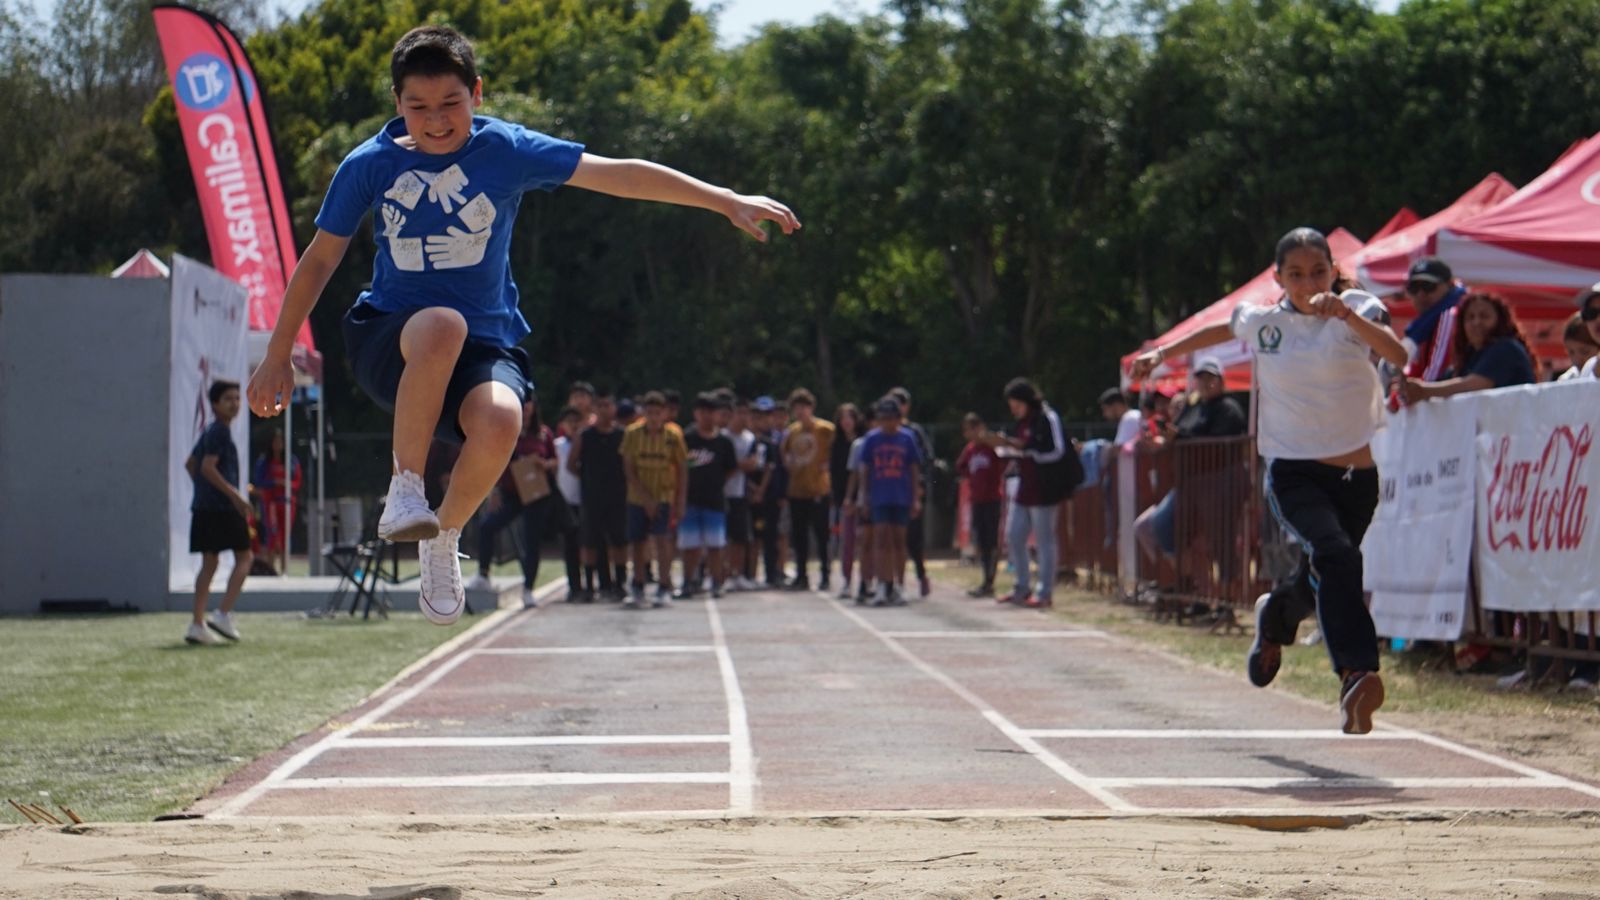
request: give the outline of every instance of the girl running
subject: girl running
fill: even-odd
[[[1407,352],[1385,323],[1385,309],[1376,296],[1350,288],[1335,265],[1326,237],[1311,228],[1296,228],[1276,244],[1276,278],[1286,295],[1272,306],[1239,305],[1228,324],[1209,327],[1165,347],[1157,347],[1137,357],[1132,371],[1136,380],[1146,377],[1162,360],[1232,340],[1242,340],[1255,354],[1259,390],[1258,451],[1267,461],[1267,497],[1274,514],[1303,545],[1308,559],[1294,578],[1258,600],[1256,638],[1246,666],[1252,684],[1265,687],[1278,672],[1282,646],[1293,642],[1299,622],[1315,610],[1340,686],[1344,733],[1365,734],[1372,729],[1372,715],[1384,702],[1375,627],[1364,602],[1361,541],[1378,501],[1379,481],[1369,444],[1381,417],[1381,385],[1370,356],[1374,353],[1399,369],[1407,363]]]

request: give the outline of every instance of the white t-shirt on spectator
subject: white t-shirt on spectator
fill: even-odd
[[[1349,453],[1369,444],[1382,418],[1382,388],[1368,347],[1345,322],[1300,313],[1286,297],[1270,307],[1243,303],[1235,308],[1230,323],[1231,331],[1255,353],[1260,399],[1257,448],[1266,459],[1313,460]],[[1350,289],[1340,297],[1353,312],[1376,322],[1387,314],[1382,302],[1370,293]]]
[[[728,437],[734,446],[736,462],[742,465],[750,455],[755,445],[755,435],[749,430],[736,433],[724,428],[723,434]],[[744,499],[746,492],[746,473],[741,469],[736,469],[734,474],[728,478],[725,484],[725,498]]]
[[[1597,363],[1600,363],[1600,356],[1592,357],[1584,364],[1580,377],[1585,378],[1600,378],[1600,371],[1597,371]]]
[[[1142,427],[1142,412],[1137,409],[1129,409],[1120,418],[1114,440],[1114,444],[1119,447],[1138,438]]]
[[[568,470],[567,465],[572,445],[571,439],[564,435],[556,438],[555,443],[556,457],[558,462],[557,477],[557,488],[568,505],[581,505],[581,486],[579,478]]]

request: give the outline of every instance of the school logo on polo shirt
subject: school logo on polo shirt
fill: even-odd
[[[1278,353],[1283,337],[1281,329],[1271,324],[1265,324],[1258,329],[1257,337],[1259,353]]]

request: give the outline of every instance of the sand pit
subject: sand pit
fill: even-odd
[[[1382,820],[1285,832],[1201,820],[972,818],[943,821],[895,818],[748,820],[636,820],[624,822],[553,820],[287,820],[98,825],[66,830],[35,826],[0,829],[0,896],[11,898],[130,898],[194,896],[218,900],[459,900],[508,897],[655,897],[703,900],[814,900],[818,898],[1292,897],[1565,898],[1597,896],[1595,842],[1600,820],[1473,815],[1451,820]]]

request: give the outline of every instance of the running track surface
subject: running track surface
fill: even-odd
[[[1290,816],[1449,812],[1471,810],[1600,810],[1600,788],[1443,739],[1383,723],[1367,737],[1339,734],[1331,674],[1328,703],[1314,703],[1188,664],[1127,639],[1072,625],[1070,617],[995,606],[938,588],[932,597],[901,608],[864,608],[815,593],[749,593],[632,612],[613,604],[548,603],[537,610],[503,612],[455,646],[322,729],[247,767],[191,810],[209,817],[415,815],[532,816],[744,816],[893,814]]]

